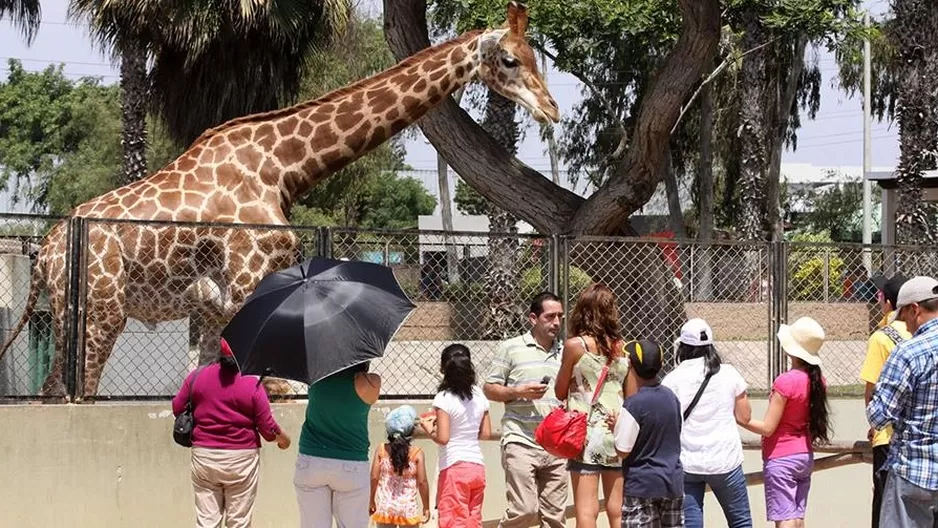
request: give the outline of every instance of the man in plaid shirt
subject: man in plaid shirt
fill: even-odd
[[[892,424],[894,432],[886,467],[888,471],[880,517],[880,525],[894,527],[933,527],[938,509],[938,280],[928,277],[916,277],[906,282],[899,291],[894,318],[904,321],[913,338],[898,344],[885,363],[867,410],[868,420],[878,430]]]

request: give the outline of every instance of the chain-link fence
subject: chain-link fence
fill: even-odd
[[[0,396],[9,399],[27,398],[40,394],[52,370],[55,351],[54,320],[48,293],[44,292],[35,299],[33,311],[24,318],[29,294],[32,271],[38,255],[43,237],[62,219],[54,217],[9,214],[0,216],[0,328],[6,348],[0,352]],[[66,242],[66,255],[70,250],[67,223],[62,223],[59,229],[61,240]],[[12,334],[19,328],[14,339]],[[63,264],[68,259],[63,255]]]
[[[485,374],[499,341],[527,330],[528,300],[544,289],[560,294],[569,315],[581,291],[593,281],[607,283],[616,294],[625,338],[654,338],[668,352],[666,369],[673,368],[673,347],[680,325],[689,317],[703,317],[714,327],[717,348],[725,361],[737,367],[755,392],[764,390],[786,364],[774,337],[779,324],[808,314],[823,324],[829,338],[823,352],[828,383],[840,394],[862,394],[857,375],[864,356],[866,338],[882,318],[868,271],[938,275],[938,261],[932,248],[891,248],[825,244],[753,244],[722,242],[705,245],[658,239],[597,238],[406,230],[401,231],[71,219],[52,232],[40,257],[42,240],[58,219],[32,216],[0,215],[0,324],[5,342],[11,338],[27,303],[31,275],[38,269],[44,288],[34,310],[0,361],[0,398],[19,399],[44,395],[91,399],[164,399],[176,393],[186,373],[217,352],[217,337],[228,318],[264,275],[315,256],[368,261],[389,266],[416,307],[373,368],[382,375],[385,398],[426,397],[437,391],[440,351],[453,341],[468,344],[481,377]],[[306,385],[275,380],[267,386],[278,397],[304,397]]]
[[[551,239],[537,236],[466,233],[448,233],[440,231],[371,231],[332,229],[331,257],[371,261],[391,267],[402,288],[418,306],[395,336],[383,357],[373,363],[373,368],[382,375],[382,391],[391,398],[435,395],[440,378],[440,354],[445,347],[454,342],[466,344],[472,352],[474,362],[481,376],[490,363],[500,339],[521,333],[527,326],[527,301],[540,291],[550,289],[550,278],[554,271],[551,264]]]
[[[858,377],[866,352],[867,340],[871,332],[884,322],[884,314],[878,301],[877,290],[867,270],[890,277],[898,273],[911,277],[917,275],[938,276],[938,264],[934,248],[916,247],[867,247],[860,245],[795,243],[788,247],[787,270],[787,297],[788,321],[794,321],[801,316],[809,316],[817,320],[825,330],[826,341],[821,353],[823,360],[823,370],[832,392],[836,394],[858,396],[863,394],[864,384]]]

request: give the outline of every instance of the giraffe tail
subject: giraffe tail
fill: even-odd
[[[0,361],[27,323],[35,310],[40,293],[44,286],[44,270],[41,264],[41,260],[37,262],[33,269],[31,276],[29,291],[25,306],[22,314],[16,325],[12,330],[7,340],[0,349]]]

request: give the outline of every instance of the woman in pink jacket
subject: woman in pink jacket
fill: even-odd
[[[220,528],[224,517],[227,528],[250,527],[258,483],[260,436],[269,441],[276,441],[280,450],[289,448],[291,440],[280,428],[272,416],[267,394],[256,376],[242,376],[228,344],[222,338],[220,358],[217,362],[197,369],[188,375],[172,403],[174,416],[184,411],[191,392],[194,426],[192,433],[191,474],[195,496],[197,528]]]

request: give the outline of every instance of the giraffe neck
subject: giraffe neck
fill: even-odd
[[[480,62],[478,50],[483,31],[473,31],[418,53],[388,70],[317,99],[280,111],[272,112],[274,119],[267,118],[259,122],[245,118],[244,124],[253,128],[253,134],[229,133],[229,137],[240,137],[242,143],[249,143],[266,151],[265,157],[273,155],[278,175],[266,174],[262,165],[260,172],[263,182],[279,186],[282,210],[287,211],[294,201],[321,180],[345,167],[416,121],[454,92],[477,76]],[[265,126],[271,131],[276,131],[276,141],[264,146]]]

